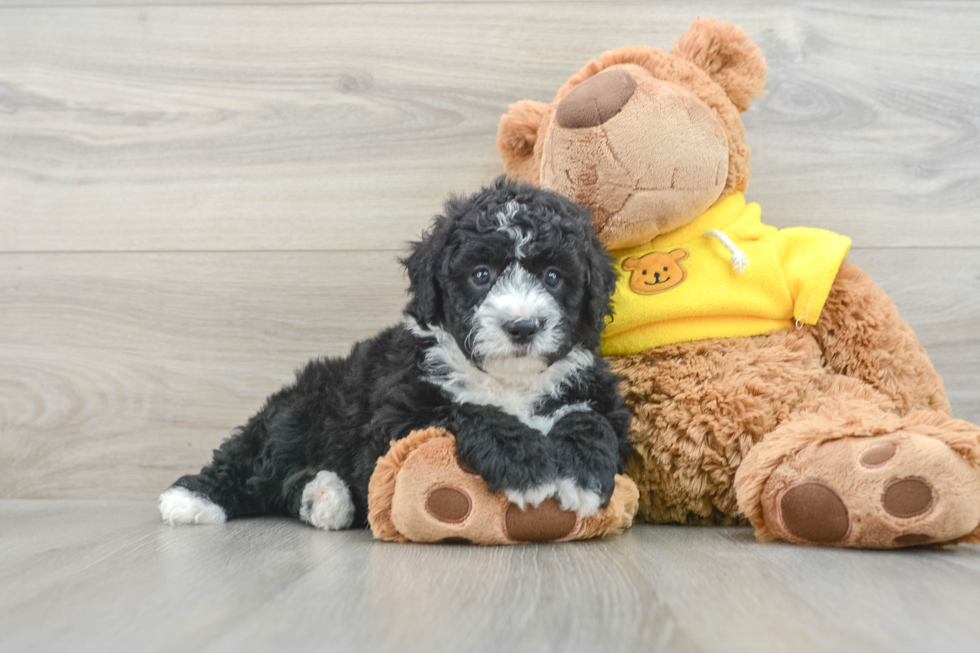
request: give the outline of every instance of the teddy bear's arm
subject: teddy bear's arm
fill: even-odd
[[[941,378],[935,370],[914,332],[901,318],[895,305],[886,293],[859,267],[844,260],[837,275],[817,324],[812,329],[822,348],[827,366],[837,373],[859,378],[891,398],[902,414],[916,409],[929,408],[951,414],[951,408]]]

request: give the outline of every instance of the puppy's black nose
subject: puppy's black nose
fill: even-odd
[[[540,327],[539,321],[534,319],[519,319],[506,322],[503,326],[504,329],[515,343],[522,344],[526,343],[536,334]]]

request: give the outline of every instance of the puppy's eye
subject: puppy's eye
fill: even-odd
[[[478,267],[473,272],[471,276],[472,283],[476,286],[480,286],[480,287],[488,285],[492,279],[491,271],[486,267]]]
[[[544,281],[547,286],[551,288],[556,288],[561,285],[562,281],[562,277],[560,273],[553,269],[551,269],[545,272]]]

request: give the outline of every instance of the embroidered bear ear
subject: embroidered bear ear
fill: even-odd
[[[621,268],[626,271],[631,271],[637,269],[640,265],[640,260],[634,257],[629,257],[621,263]]]
[[[744,31],[730,23],[719,23],[713,18],[705,19],[697,18],[671,48],[671,54],[689,61],[708,73],[712,80],[721,86],[741,113],[748,109],[753,98],[761,97],[766,78],[767,64],[757,45],[752,42]]]
[[[522,100],[510,106],[509,111],[501,117],[498,127],[497,146],[503,161],[504,170],[511,179],[539,185],[539,176],[540,152],[535,147],[538,141],[538,135],[543,126],[547,125],[553,110],[550,104],[528,100]]]
[[[686,250],[682,249],[674,249],[668,254],[671,258],[678,262],[682,261],[688,258],[689,254]]]

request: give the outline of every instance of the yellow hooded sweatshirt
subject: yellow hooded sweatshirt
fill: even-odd
[[[746,204],[743,194],[736,193],[716,203],[691,223],[656,238],[645,245],[611,252],[619,276],[613,300],[613,318],[603,333],[601,352],[605,355],[625,355],[673,343],[714,338],[751,336],[817,322],[841,263],[850,249],[851,239],[817,228],[789,228],[781,230],[762,223],[759,204]]]

